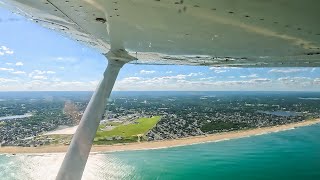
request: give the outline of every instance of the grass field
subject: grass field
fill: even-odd
[[[109,131],[106,131],[98,130],[96,136],[94,140],[96,144],[107,144],[118,142],[118,143],[123,142],[130,142],[137,141],[137,135],[140,134],[145,135],[151,128],[155,126],[160,119],[160,116],[153,116],[155,117],[147,118],[141,118],[137,120],[136,119],[136,123],[125,125],[119,125],[113,129]],[[109,141],[109,143],[105,139],[109,137],[114,137],[116,136],[120,136],[124,139],[116,141],[118,140]]]

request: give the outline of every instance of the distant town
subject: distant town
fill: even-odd
[[[239,130],[275,126],[312,119],[320,118],[320,93],[316,92],[114,92],[108,102],[108,106],[100,124],[94,144],[108,144],[173,139]],[[33,147],[56,144],[68,145],[73,134],[58,134],[49,132],[61,129],[76,126],[79,122],[93,92],[1,92],[0,97],[0,146],[12,146]]]

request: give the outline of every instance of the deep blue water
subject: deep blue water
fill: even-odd
[[[90,156],[84,175],[84,179],[221,179],[232,180],[236,179],[247,180],[255,179],[268,180],[274,180],[278,179],[285,180],[320,180],[320,124],[311,126],[299,128],[292,130],[238,139],[212,143],[208,143],[179,147],[154,150],[132,151],[94,154]],[[12,156],[4,155],[0,155],[0,179],[53,179],[56,174],[62,160],[64,154],[43,154],[39,155],[18,155]]]

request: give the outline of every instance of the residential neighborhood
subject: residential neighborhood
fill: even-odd
[[[258,93],[254,94],[238,92],[237,95],[225,93],[224,94],[211,92],[206,95],[200,94],[177,93],[167,94],[155,93],[152,95],[144,95],[142,92],[135,95],[128,93],[119,93],[114,95],[110,98],[104,115],[102,116],[97,136],[96,143],[124,143],[142,141],[151,141],[169,139],[173,139],[246,129],[274,126],[297,122],[320,117],[320,109],[317,99],[303,98],[299,98],[300,94],[288,93],[263,95]],[[90,93],[77,93],[69,92],[54,95],[49,102],[41,96],[33,97],[32,96],[19,99],[13,99],[1,97],[0,106],[1,111],[0,128],[0,146],[16,146],[31,147],[55,144],[69,145],[73,133],[68,133],[60,136],[47,133],[64,128],[73,127],[78,124],[88,102],[90,97]],[[138,128],[146,122],[150,121],[154,117],[160,117],[155,121],[147,125],[143,131],[136,131],[131,128]],[[126,129],[138,133],[130,135],[130,137],[126,136]],[[309,93],[308,95],[314,97],[319,97],[319,93]]]

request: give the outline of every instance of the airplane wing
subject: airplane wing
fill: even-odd
[[[108,66],[101,81],[91,99],[83,115],[77,130],[72,140],[57,177],[58,180],[67,179],[77,180],[81,178],[96,132],[113,86],[120,69],[126,62],[141,64],[172,64],[218,66],[255,67],[290,67],[294,66],[309,67],[315,67],[320,66],[320,24],[318,19],[320,15],[320,0],[178,0],[42,0],[0,0],[0,4],[27,17],[33,21],[63,34],[98,50],[108,58]]]
[[[80,42],[97,49],[104,55],[113,49],[125,49],[135,60],[130,63],[153,64],[173,64],[219,66],[261,67],[302,66],[309,67],[320,66],[320,24],[318,19],[320,15],[320,1],[314,0],[272,0],[268,1],[258,0],[132,0],[128,1],[112,0],[0,0],[7,7],[46,27],[62,33]]]

